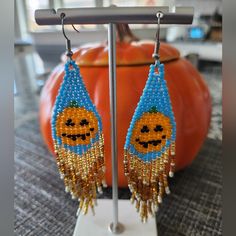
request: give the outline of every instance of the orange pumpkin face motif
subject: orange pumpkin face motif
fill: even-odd
[[[131,139],[131,143],[135,148],[138,151],[145,154],[151,151],[160,151],[162,147],[166,145],[166,140],[170,138],[171,136],[171,125],[169,117],[166,116],[161,113],[157,112],[147,112],[143,114],[143,115],[140,119],[136,121]]]
[[[167,83],[178,129],[176,135],[176,170],[182,169],[190,164],[196,156],[207,134],[211,115],[211,101],[208,87],[198,71],[185,59],[180,57],[179,51],[168,44],[162,42],[160,46],[160,61],[165,64],[165,79]],[[150,64],[153,63],[152,54],[154,50],[154,42],[140,41],[136,41],[131,38],[131,32],[122,32],[118,30],[119,35],[124,37],[117,37],[116,52],[117,74],[117,136],[118,178],[120,187],[127,187],[127,179],[124,174],[123,153],[123,149],[128,128],[136,107],[141,95],[146,82]],[[102,119],[105,144],[106,171],[106,177],[107,182],[111,187],[112,181],[112,164],[110,156],[111,150],[111,134],[109,100],[109,81],[108,58],[108,47],[106,43],[82,45],[74,51],[73,58],[80,67],[80,71],[87,89]],[[51,131],[51,113],[59,88],[64,76],[64,62],[54,69],[42,90],[40,101],[40,123],[42,136],[49,149],[54,153],[54,148]],[[63,60],[66,61],[66,56],[63,56]]]
[[[98,130],[98,121],[96,117],[93,112],[89,111],[82,107],[67,107],[59,114],[57,118],[56,125],[57,136],[61,137],[63,145],[64,144],[68,144],[66,145],[74,146],[84,144],[82,145],[87,145],[91,143],[91,139],[95,137]]]

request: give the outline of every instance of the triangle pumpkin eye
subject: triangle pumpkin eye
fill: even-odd
[[[81,126],[88,125],[89,123],[86,119],[82,119],[80,123]]]
[[[155,132],[161,131],[159,132],[163,131],[163,127],[160,125],[156,125],[156,127],[154,129]]]
[[[144,125],[141,130],[142,133],[146,133],[144,132],[148,133],[149,131],[149,129],[147,125]]]
[[[76,124],[74,123],[73,123],[71,118],[70,118],[66,121],[65,125],[70,126],[74,126]]]

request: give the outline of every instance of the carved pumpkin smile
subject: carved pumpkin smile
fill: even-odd
[[[158,146],[157,145],[162,143],[162,140],[159,139],[155,140],[144,141],[140,141],[139,137],[138,139],[137,137],[136,142],[137,142],[145,148],[148,148],[148,145]],[[163,135],[162,138],[165,139],[166,135]]]
[[[90,140],[91,133],[89,131],[88,133],[80,134],[70,134],[62,133],[61,136],[64,137],[70,138],[71,140],[75,141],[78,139],[76,138],[81,138],[82,140],[86,140],[87,136]],[[90,131],[94,131],[94,128],[90,128]]]
[[[82,144],[89,144],[91,143],[91,139],[95,137],[98,130],[98,121],[94,113],[85,109],[86,108],[80,107],[67,107],[59,114],[56,122],[57,130],[57,135],[62,138],[62,143],[69,145],[74,146]]]
[[[162,147],[166,144],[166,140],[170,138],[171,136],[171,125],[169,117],[166,116],[159,112],[158,113],[155,109],[148,112],[144,113],[142,117],[138,120],[136,122],[133,130],[133,134],[131,138],[131,142],[137,151],[141,152],[142,153],[147,153],[153,151],[160,151]]]

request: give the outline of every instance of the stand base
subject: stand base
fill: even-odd
[[[82,214],[78,217],[76,225],[73,236],[108,236],[115,235],[109,229],[112,222],[112,200],[104,199],[98,199],[98,204],[95,208],[96,215],[94,217],[90,210],[86,216]],[[150,217],[147,223],[141,223],[141,220],[139,219],[139,215],[136,211],[135,206],[131,204],[129,200],[119,200],[118,204],[119,210],[119,220],[121,224],[120,226],[123,230],[120,233],[120,235],[125,236],[158,236],[155,218]]]

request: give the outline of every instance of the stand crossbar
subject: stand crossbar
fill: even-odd
[[[176,7],[174,12],[169,12],[169,7],[104,7],[102,8],[61,8],[56,11],[53,9],[41,9],[35,11],[35,19],[37,24],[42,25],[60,25],[61,21],[60,17],[61,13],[65,13],[66,17],[64,23],[65,24],[107,24],[112,23],[145,24],[157,24],[157,20],[156,13],[160,10],[164,15],[161,19],[160,24],[191,24],[193,19],[193,7]]]

